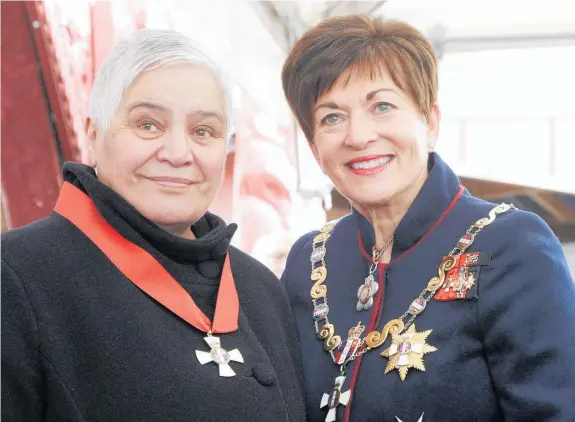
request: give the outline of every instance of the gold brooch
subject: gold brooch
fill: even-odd
[[[433,352],[438,349],[426,343],[427,337],[431,334],[432,330],[428,330],[423,332],[416,332],[414,323],[407,331],[401,334],[392,334],[392,343],[389,348],[384,350],[380,355],[389,359],[385,372],[385,374],[397,368],[401,380],[404,381],[410,368],[414,368],[424,372],[425,370],[423,359],[423,355]]]

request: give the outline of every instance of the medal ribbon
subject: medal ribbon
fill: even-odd
[[[56,212],[68,220],[87,236],[130,281],[147,294],[183,320],[199,330],[208,333],[228,333],[238,330],[239,302],[228,254],[225,259],[217,299],[213,325],[208,318],[198,307],[190,295],[167,271],[154,257],[142,248],[126,239],[104,220],[88,195],[70,183],[65,182],[62,188],[55,208]]]

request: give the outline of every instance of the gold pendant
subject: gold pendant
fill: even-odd
[[[384,350],[380,355],[389,359],[385,372],[385,374],[397,368],[401,380],[404,381],[410,368],[414,368],[424,372],[425,370],[423,359],[423,355],[433,352],[438,349],[426,343],[427,337],[431,334],[432,330],[428,330],[423,332],[416,332],[414,323],[407,331],[401,334],[392,334],[392,343],[389,348]]]

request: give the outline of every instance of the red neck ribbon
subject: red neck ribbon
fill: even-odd
[[[239,300],[230,264],[229,253],[226,255],[217,298],[213,325],[208,318],[197,306],[192,298],[187,292],[151,254],[123,237],[100,215],[90,197],[72,184],[65,182],[62,188],[55,208],[56,212],[68,220],[86,235],[129,280],[148,295],[195,328],[207,333],[230,333],[238,330]]]

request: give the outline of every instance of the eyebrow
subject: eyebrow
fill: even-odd
[[[145,101],[139,101],[130,105],[128,109],[128,113],[138,108],[145,108],[152,109],[160,111],[167,111],[167,108],[159,104],[151,102]]]
[[[190,113],[189,112],[189,116],[193,116],[194,118],[201,119],[210,118],[214,118],[218,120],[223,124],[226,120],[221,113],[213,111],[204,111],[198,110],[200,111],[194,111]]]
[[[153,102],[145,101],[138,101],[129,106],[128,110],[128,114],[129,113],[138,108],[144,108],[166,112],[170,110],[167,107]],[[225,123],[225,119],[221,113],[213,111],[206,111],[199,110],[188,113],[188,115],[198,119],[210,118],[211,117],[215,118],[221,122],[221,123]]]
[[[367,101],[371,101],[378,93],[387,91],[390,92],[396,93],[395,89],[389,88],[382,88],[370,92],[366,95],[366,99]],[[314,106],[314,111],[316,111],[321,108],[325,108],[336,109],[341,108],[334,102],[325,102],[320,104],[318,104],[315,108]]]
[[[390,88],[384,88],[380,89],[372,91],[366,95],[366,100],[369,101],[373,99],[378,93],[383,92],[391,92],[396,93],[396,91],[394,89]]]

